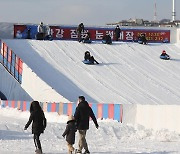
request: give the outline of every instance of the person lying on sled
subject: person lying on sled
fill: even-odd
[[[91,56],[89,51],[86,51],[84,57],[84,61],[88,61],[93,64],[94,64],[95,61],[98,65],[99,63],[93,58],[95,57]]]

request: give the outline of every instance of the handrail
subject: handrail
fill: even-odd
[[[22,82],[22,77],[23,67],[23,63],[22,59],[15,54],[12,50],[12,49],[9,48],[5,42],[1,41],[0,40],[1,45],[0,56],[0,62],[13,77],[21,84]]]

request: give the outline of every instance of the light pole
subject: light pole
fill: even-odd
[[[173,0],[172,13],[172,21],[175,21],[176,20],[176,16],[175,7],[176,3],[175,0]]]

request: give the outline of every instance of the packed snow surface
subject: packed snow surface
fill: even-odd
[[[117,103],[126,104],[180,104],[180,66],[179,68],[180,60],[180,45],[174,44],[154,44],[142,45],[135,43],[113,43],[113,45],[106,45],[99,42],[94,42],[91,44],[85,44],[74,41],[47,41],[25,40],[4,40],[15,53],[20,56],[27,65],[43,80],[60,94],[72,102],[76,102],[79,95],[84,95],[89,102]],[[84,56],[84,52],[88,50],[100,64],[98,65],[86,65],[82,63]],[[163,49],[172,57],[170,61],[159,59],[159,57]]]
[[[87,134],[87,140],[89,147],[90,152],[93,154],[133,154],[137,153],[150,154],[167,154],[180,153],[180,136],[178,133],[165,130],[158,131],[148,130],[141,126],[137,126],[125,125],[120,123],[116,121],[108,120],[98,120],[100,126],[97,130],[91,120],[90,124],[90,128]],[[34,149],[33,137],[31,133],[31,125],[26,132],[24,131],[24,127],[29,117],[29,112],[24,112],[18,111],[15,109],[2,108],[4,109],[0,109],[0,154],[30,154],[34,153],[35,147]],[[44,133],[40,137],[42,144],[43,151],[47,154],[66,154],[67,152],[66,140],[62,136],[62,134],[65,129],[67,118],[66,116],[60,116],[55,113],[45,113],[48,122],[47,127]],[[76,133],[76,142],[74,146],[76,149],[78,146],[78,133]]]

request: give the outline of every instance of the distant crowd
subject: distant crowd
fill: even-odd
[[[51,40],[53,39],[51,34],[51,30],[49,26],[48,25],[44,25],[41,21],[37,28],[37,32],[38,32],[36,36],[36,39],[39,40]],[[85,43],[90,43],[92,42],[91,37],[91,36],[90,32],[87,32],[85,36],[86,37],[81,37],[83,36],[85,32],[85,28],[83,23],[80,23],[76,29],[77,39],[77,41]],[[120,37],[121,32],[123,31],[121,29],[118,24],[114,30],[115,41],[118,41]],[[102,43],[107,44],[112,44],[112,39],[110,35],[111,34],[105,34],[102,39]],[[138,39],[137,41],[141,44],[147,44],[147,40],[145,35],[143,32],[142,35],[141,33],[139,37],[138,35]],[[30,28],[27,33],[27,38],[30,38]]]

